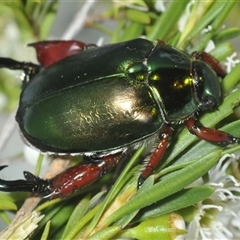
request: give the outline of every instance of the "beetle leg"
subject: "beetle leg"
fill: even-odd
[[[22,70],[24,73],[23,84],[23,88],[27,83],[29,81],[40,71],[41,67],[42,66],[29,62],[21,62],[14,60],[10,58],[4,58],[0,57],[0,68],[5,68],[15,70]]]
[[[190,133],[194,134],[195,135],[201,139],[218,144],[229,145],[227,144],[239,143],[240,141],[240,139],[233,136],[225,132],[215,129],[208,128],[203,126],[198,126],[197,122],[195,119],[191,118],[187,120],[186,119],[185,123]]]
[[[71,167],[67,169],[63,172],[54,177],[51,181],[51,190],[50,194],[44,196],[44,198],[48,198],[53,199],[66,196],[89,185],[90,185],[96,181],[100,178],[106,173],[110,171],[118,162],[122,158],[123,152],[118,153],[114,154],[96,158],[89,157],[85,156],[85,161],[87,157],[88,163],[82,163],[78,165]]]
[[[38,177],[37,177],[29,172],[25,171],[24,174],[26,180],[21,179],[12,181],[8,181],[1,179],[0,180],[0,189],[1,191],[12,192],[26,192],[37,193],[48,192],[49,190],[49,182],[48,180],[44,180]],[[6,167],[8,166],[0,166],[0,171]]]
[[[73,40],[68,40],[70,41],[44,41],[28,44],[28,46],[34,47],[37,53],[37,58],[40,63],[45,67],[47,67],[67,57],[78,53],[88,48],[88,44],[86,44],[82,42]]]
[[[158,39],[157,44],[161,45],[165,45],[167,43],[163,40],[159,40]]]
[[[210,54],[206,52],[194,52],[193,51],[192,56],[194,59],[199,59],[209,64],[219,77],[224,78],[226,76],[226,72],[222,67],[220,63],[219,63],[217,59],[216,59]]]
[[[138,188],[140,187],[147,177],[149,177],[149,176],[157,166],[162,158],[162,157],[164,154],[172,135],[172,130],[170,126],[166,125],[162,130],[160,135],[159,137],[160,141],[150,156],[150,157],[147,161],[146,165],[144,165],[144,168],[138,180]]]
[[[122,158],[123,152],[118,153],[96,158],[88,157],[89,162],[80,164],[69,168],[54,177],[55,178],[45,180],[38,177],[26,171],[24,172],[25,180],[6,181],[0,178],[0,190],[8,192],[30,192],[37,195],[43,195],[43,199],[44,198],[54,199],[60,197],[64,197],[70,194],[91,184],[96,181],[100,178],[106,173],[110,171],[118,162]],[[5,166],[0,166],[0,172]]]

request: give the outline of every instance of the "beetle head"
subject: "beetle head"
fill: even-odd
[[[205,110],[212,109],[218,105],[221,99],[221,94],[222,96],[219,80],[216,74],[210,66],[206,63],[202,61],[197,60],[192,62],[192,76],[194,80],[194,92],[195,98],[198,103],[200,109]]]

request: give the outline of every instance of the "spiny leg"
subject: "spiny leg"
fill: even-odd
[[[146,179],[146,178],[150,176],[153,171],[157,166],[161,160],[166,150],[171,138],[172,132],[172,130],[170,126],[166,125],[167,126],[164,126],[160,134],[159,139],[160,140],[157,146],[152,153],[147,161],[146,165],[144,165],[144,168],[138,180],[138,189]]]
[[[7,181],[0,178],[0,191],[13,192],[29,192],[37,195],[41,195],[45,198],[54,199],[60,197],[64,197],[85,187],[92,184],[113,168],[123,156],[123,152],[119,152],[119,153],[107,155],[108,156],[92,157],[85,157],[88,161],[75,166],[69,168],[64,171],[51,179],[44,180],[40,178],[35,176],[31,173],[26,171],[24,172],[25,180],[22,179],[13,181]],[[7,166],[1,166],[0,169],[1,170]]]
[[[85,156],[86,164],[85,162],[67,169],[62,173],[54,177],[51,181],[51,193],[43,197],[52,199],[66,196],[79,190],[85,187],[90,185],[99,179],[105,174],[113,169],[122,157],[123,153],[119,151],[119,153],[109,155],[101,157],[89,157]]]
[[[195,59],[199,59],[209,64],[219,77],[224,78],[226,76],[226,72],[218,61],[217,59],[216,59],[210,54],[206,52],[196,52],[196,51],[192,53],[192,57]]]

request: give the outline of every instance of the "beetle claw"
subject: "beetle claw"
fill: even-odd
[[[0,189],[1,191],[10,192],[29,192],[35,194],[39,195],[38,194],[42,195],[49,194],[50,192],[51,181],[49,180],[45,180],[38,177],[29,172],[25,171],[24,172],[25,181],[24,179],[15,180],[11,181],[7,181],[0,178]],[[4,166],[0,166],[0,171],[6,167],[8,167],[6,165]]]
[[[2,165],[4,166],[0,166],[0,171],[9,166],[7,165]]]

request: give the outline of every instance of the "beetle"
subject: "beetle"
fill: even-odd
[[[200,138],[213,143],[226,145],[240,142],[240,139],[221,131],[200,126],[197,121],[196,113],[215,109],[220,102],[222,95],[219,81],[219,77],[224,77],[226,73],[218,62],[209,54],[205,52],[196,52],[189,54],[166,44],[162,41],[154,42],[144,39],[134,39],[129,41],[97,47],[76,41],[48,41],[31,44],[36,50],[40,65],[27,62],[20,62],[7,58],[0,58],[0,68],[21,69],[25,73],[19,106],[16,117],[24,141],[30,146],[42,152],[53,154],[82,154],[86,161],[76,166],[71,167],[51,179],[44,180],[26,171],[24,171],[25,180],[7,181],[0,178],[0,191],[27,191],[51,199],[66,196],[91,184],[115,167],[129,147],[147,143],[153,139],[156,143],[141,172],[138,181],[138,188],[154,170],[162,158],[166,149],[170,142],[173,128],[181,123],[185,125],[190,132]]]

